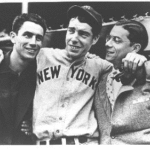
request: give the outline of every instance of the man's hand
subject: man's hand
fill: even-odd
[[[87,52],[87,58],[92,58],[90,59],[95,58],[99,58],[97,59],[101,58],[95,54],[94,54]]]
[[[32,134],[32,125],[31,121],[23,121],[21,125],[21,131],[25,133],[27,136],[31,136]]]
[[[145,94],[150,94],[150,61],[146,61],[148,62],[145,62],[144,67],[145,67],[146,77],[146,82],[142,89],[142,92]]]
[[[145,62],[144,67],[145,67],[146,77],[147,80],[150,80],[150,61],[146,61],[148,62]]]
[[[0,48],[0,64],[4,58],[4,55],[2,50]]]
[[[139,68],[144,65],[144,64],[147,60],[148,59],[144,56],[136,53],[131,52],[133,53],[128,53],[124,59],[122,59],[123,64],[123,68],[121,68],[125,70],[125,72],[135,73],[135,71]]]

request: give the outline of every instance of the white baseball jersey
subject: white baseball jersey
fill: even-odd
[[[93,108],[92,109],[93,101],[93,96],[100,76],[105,73],[110,69],[112,65],[108,62],[100,58],[89,58],[87,57],[83,60],[78,60],[72,63],[70,63],[66,50],[55,49],[51,48],[42,48],[37,57],[37,83],[34,100],[33,117],[33,132],[39,139],[43,139],[48,138],[52,139],[64,136],[78,136],[85,135],[88,137],[98,137],[97,124]]]

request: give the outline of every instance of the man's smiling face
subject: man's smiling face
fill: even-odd
[[[79,18],[72,18],[69,23],[69,24],[66,36],[66,48],[68,56],[69,57],[72,59],[83,58],[90,49],[93,44],[95,44],[95,38],[93,38],[92,28],[89,24],[80,22],[78,19]]]
[[[120,66],[123,58],[127,55],[127,53],[131,52],[133,50],[133,46],[132,48],[131,43],[129,39],[128,40],[129,32],[126,30],[121,26],[114,26],[111,31],[110,34],[106,39],[106,45],[105,43],[106,49],[106,55],[105,59],[111,62],[116,66]]]
[[[18,33],[12,32],[11,33],[11,39],[14,45],[14,49],[19,57],[25,59],[35,59],[42,45],[43,38],[44,34],[44,30],[43,29],[40,25],[33,22],[27,21],[25,22],[24,22],[20,29],[19,28]]]

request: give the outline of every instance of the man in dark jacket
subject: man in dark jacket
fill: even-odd
[[[13,44],[13,50],[9,52],[5,55],[0,67],[0,144],[4,145],[6,144],[10,145],[11,144],[32,144],[32,141],[29,136],[21,132],[21,125],[23,121],[31,119],[32,115],[32,105],[33,99],[36,83],[36,57],[42,45],[43,37],[45,33],[46,29],[46,25],[44,20],[38,15],[34,14],[23,14],[16,17],[14,20],[12,27],[12,31],[10,34],[11,40]]]

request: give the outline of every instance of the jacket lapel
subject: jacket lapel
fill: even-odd
[[[33,64],[35,64],[34,62],[30,69],[28,67],[28,70],[26,72],[26,77],[21,84],[20,91],[19,89],[19,93],[16,109],[16,116],[15,127],[17,128],[19,124],[24,120],[22,119],[31,119],[32,115],[32,109],[33,100],[35,91],[36,81],[36,66]],[[27,114],[27,112],[31,112],[31,113]],[[26,114],[26,118],[25,116]]]
[[[5,122],[9,129],[9,126],[12,126],[12,117],[13,119],[12,113],[12,109],[10,101],[10,97],[9,96],[6,98],[2,98],[0,101],[0,107],[4,117],[5,121]],[[8,93],[9,92],[1,91],[1,94],[3,94],[7,95]]]
[[[94,106],[95,110],[98,123],[98,125],[100,132],[100,143],[107,143],[110,132],[111,127],[110,118],[110,110],[109,112],[110,108],[108,102],[109,102],[107,98],[106,87],[107,77],[109,73],[107,73],[103,75],[96,91],[94,97]]]
[[[30,105],[32,105],[33,98],[34,94],[34,88],[32,88],[31,89],[30,84],[26,83],[24,83],[24,87],[28,89],[28,91],[23,88],[20,89],[20,93],[18,97],[18,100],[16,110],[16,120],[15,127],[17,128],[20,122],[24,120],[23,119],[28,110],[29,108],[30,110]]]
[[[9,72],[10,74],[10,69],[8,65],[9,63],[9,56],[11,52],[12,51],[8,52],[4,57],[4,60],[2,62],[0,66],[0,110],[2,113],[4,117],[6,125],[8,126],[8,128],[13,126],[12,122],[13,122],[12,108],[11,103],[11,97],[9,89],[10,84],[9,80],[10,80]]]
[[[122,93],[128,91],[130,91],[134,89],[131,85],[124,85],[126,86],[122,86],[119,91],[117,97]]]

